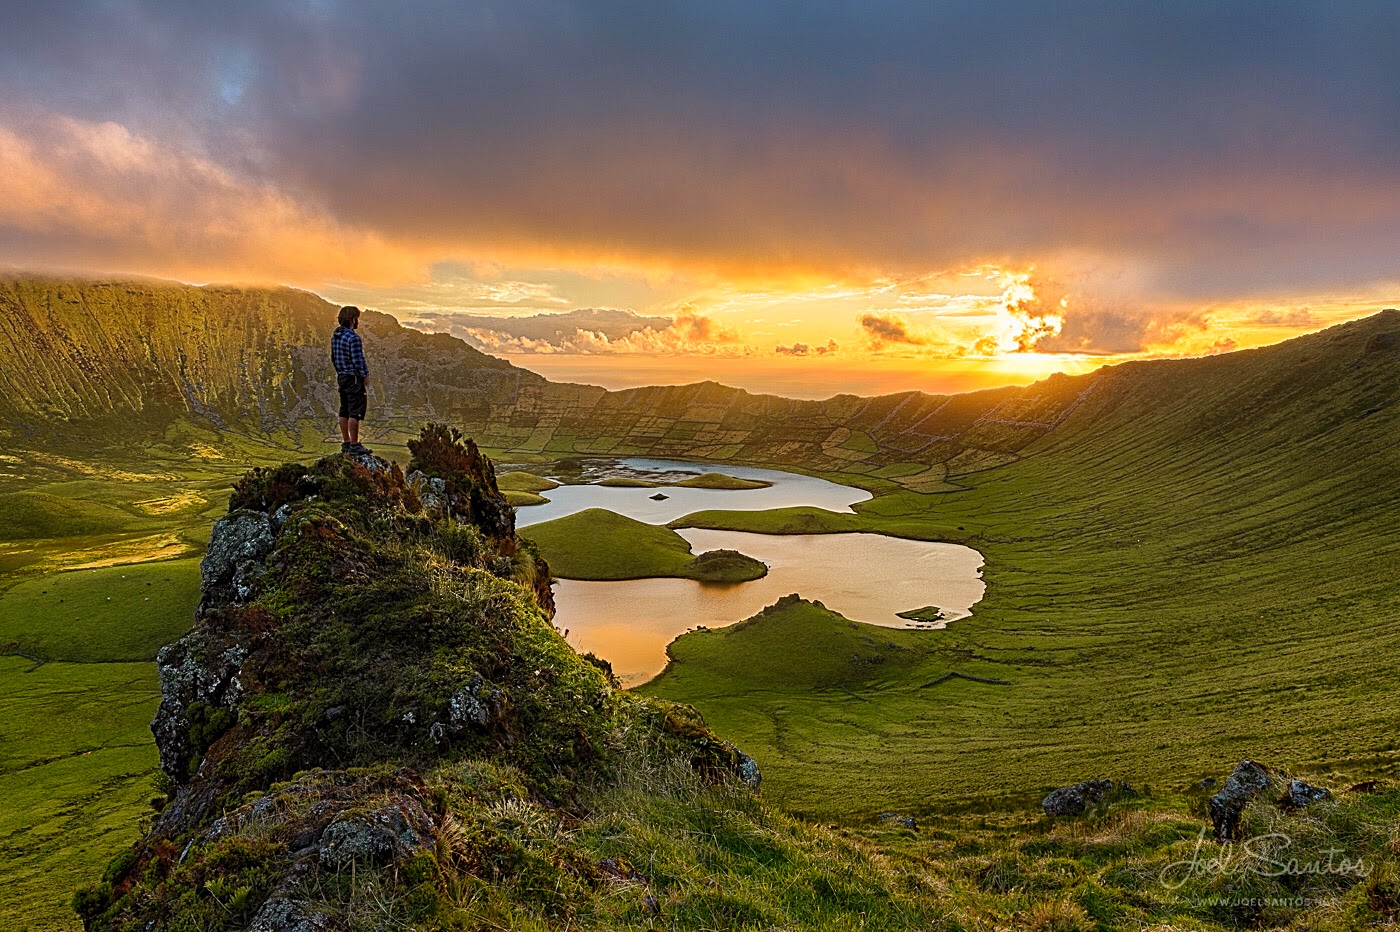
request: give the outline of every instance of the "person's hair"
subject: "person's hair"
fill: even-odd
[[[360,308],[353,306],[345,306],[340,309],[338,316],[338,321],[341,326],[349,327],[360,317],[361,313]]]

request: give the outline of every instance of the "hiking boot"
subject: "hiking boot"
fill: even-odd
[[[354,455],[370,455],[372,451],[361,444],[356,443],[350,445],[347,451],[348,452]]]
[[[348,442],[342,442],[340,452],[344,454],[352,452],[352,445]]]

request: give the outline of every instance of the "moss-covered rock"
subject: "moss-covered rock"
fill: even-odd
[[[497,488],[491,462],[453,430],[433,424],[413,444],[409,475],[375,456],[340,456],[248,474],[236,485],[229,516],[217,523],[196,627],[159,655],[163,700],[153,728],[172,794],[144,839],[74,902],[90,928],[248,928],[294,921],[332,929],[348,924],[343,908],[322,902],[326,885],[373,883],[410,913],[435,910],[442,869],[433,858],[448,835],[480,816],[445,808],[442,779],[431,792],[421,776],[471,761],[511,776],[511,795],[549,811],[572,812],[582,785],[598,786],[620,771],[623,749],[641,746],[686,760],[708,781],[740,781],[742,756],[715,737],[693,713],[622,694],[601,666],[577,656],[553,627],[548,569],[532,546],[515,537],[513,514]],[[467,857],[448,866],[457,873],[523,871],[534,857],[487,832]]]

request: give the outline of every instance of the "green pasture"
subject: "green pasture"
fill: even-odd
[[[152,660],[160,647],[179,637],[191,626],[200,591],[199,558],[82,570],[72,570],[24,580],[0,595],[0,650],[30,657],[83,663]]]
[[[1288,347],[1232,360],[1200,360],[1190,381],[1142,377],[1101,393],[1100,406],[1063,425],[1018,463],[960,478],[966,489],[948,493],[882,492],[847,516],[802,507],[755,513],[699,513],[672,524],[775,533],[865,531],[966,543],[985,555],[986,596],[970,617],[939,631],[904,634],[868,628],[867,638],[898,644],[912,637],[953,676],[930,687],[931,658],[905,669],[902,652],[887,649],[879,660],[852,648],[843,664],[820,663],[803,641],[845,633],[847,622],[791,608],[726,631],[686,635],[673,646],[669,671],[643,691],[696,705],[717,728],[765,764],[773,797],[795,811],[824,819],[848,819],[896,808],[925,813],[961,806],[1026,805],[1054,786],[1099,776],[1178,787],[1224,772],[1242,757],[1278,762],[1331,783],[1395,776],[1400,758],[1394,729],[1400,681],[1400,546],[1394,489],[1400,488],[1400,405],[1393,403],[1393,370],[1329,369]],[[803,670],[795,684],[775,674],[771,657],[783,645]]]
[[[956,821],[913,839],[887,833],[869,843],[898,863],[941,864],[923,894],[949,895],[963,927],[1010,927],[1031,908],[1027,884],[1061,902],[1064,916],[1044,915],[1042,928],[1214,927],[1258,920],[1179,910],[1141,893],[1142,878],[1187,844],[1200,807],[1191,787],[1250,756],[1331,786],[1400,778],[1400,535],[1396,535],[1400,424],[1395,358],[1321,337],[1301,345],[1163,365],[1130,364],[1102,376],[1070,417],[1006,466],[949,477],[959,489],[932,494],[901,490],[891,480],[917,474],[916,461],[886,467],[865,478],[830,477],[866,487],[876,496],[845,516],[811,508],[692,514],[672,525],[781,533],[864,531],[969,544],[985,555],[986,596],[969,617],[934,632],[860,626],[810,603],[792,601],[733,628],[687,634],[672,645],[670,667],[641,691],[690,704],[763,766],[765,798],[788,812],[861,831],[881,811]],[[53,567],[166,533],[198,549],[225,503],[229,483],[250,465],[314,458],[326,440],[319,429],[257,440],[183,425],[98,453],[74,448],[23,463],[0,489],[0,729],[0,846],[0,928],[63,925],[69,892],[137,833],[155,759],[147,728],[159,694],[149,659],[160,642],[184,630],[198,594],[193,558],[59,573]],[[593,580],[684,574],[697,560],[675,532],[595,510],[525,529],[560,576]],[[1092,777],[1127,779],[1172,812],[1129,808],[1083,830],[1125,840],[1116,848],[1044,826],[993,841],[979,819],[1026,813],[1047,789]],[[1385,879],[1318,929],[1394,920]],[[1377,810],[1364,818],[1393,828],[1393,813]],[[1340,825],[1359,803],[1342,800],[1335,810]]]
[[[79,926],[68,905],[74,889],[100,873],[115,851],[137,839],[152,794],[157,757],[148,727],[160,698],[154,663],[140,662],[35,664],[25,658],[0,655],[0,777],[0,884],[7,892],[0,900],[0,929],[73,929]]]
[[[698,555],[693,554],[687,541],[670,528],[652,525],[605,510],[595,508],[527,527],[520,533],[537,544],[555,576],[571,579],[600,580],[619,580],[658,577],[685,577],[710,582],[740,582],[758,578],[766,574],[766,568],[761,562],[732,551],[719,551]]]
[[[559,487],[560,483],[545,477],[518,470],[503,473],[497,476],[498,488],[504,492],[510,491],[515,492],[540,493]]]

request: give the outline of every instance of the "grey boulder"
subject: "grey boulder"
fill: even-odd
[[[1102,801],[1116,788],[1113,780],[1099,779],[1085,781],[1057,789],[1052,792],[1043,799],[1041,805],[1046,815],[1054,817],[1081,816],[1089,807]]]
[[[1306,807],[1314,803],[1331,798],[1332,794],[1327,788],[1315,787],[1303,781],[1294,779],[1289,784],[1280,805],[1286,808],[1298,809]]]
[[[1226,780],[1223,788],[1209,799],[1209,811],[1216,839],[1222,841],[1238,838],[1240,818],[1249,802],[1275,785],[1276,781],[1270,769],[1250,760],[1242,760]]]

